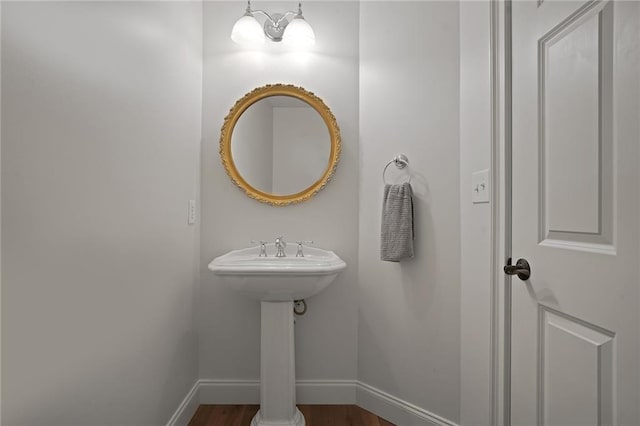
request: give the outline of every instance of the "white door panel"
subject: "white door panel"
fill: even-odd
[[[516,0],[512,5],[513,61],[513,112],[512,251],[515,258],[527,258],[533,273],[527,282],[512,278],[511,369],[511,422],[515,425],[640,425],[640,316],[640,270],[639,151],[640,3],[604,1],[570,2],[546,0],[542,3]]]

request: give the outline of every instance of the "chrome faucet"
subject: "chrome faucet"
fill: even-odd
[[[275,257],[286,257],[286,255],[284,251],[284,249],[287,245],[282,236],[275,238],[275,244],[277,251]]]

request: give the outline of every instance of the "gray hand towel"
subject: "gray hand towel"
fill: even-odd
[[[414,254],[413,245],[414,234],[413,221],[412,186],[408,183],[392,185],[385,185],[384,192],[382,212],[381,233],[381,260],[388,261],[397,262],[405,258],[412,258]]]

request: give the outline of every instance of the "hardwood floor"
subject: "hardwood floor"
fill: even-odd
[[[396,426],[391,423],[355,405],[297,405],[305,418],[306,426]],[[188,426],[249,426],[252,419],[259,409],[259,405],[200,405],[190,422]]]

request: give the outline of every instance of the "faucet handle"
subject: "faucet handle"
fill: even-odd
[[[259,257],[267,257],[266,251],[266,247],[267,241],[261,240],[251,240],[250,243],[258,243],[260,244],[260,248]]]
[[[296,241],[297,245],[297,250],[296,257],[304,257],[303,248],[303,244],[311,244],[315,243],[311,240],[307,240],[307,241],[304,240],[303,240]]]

